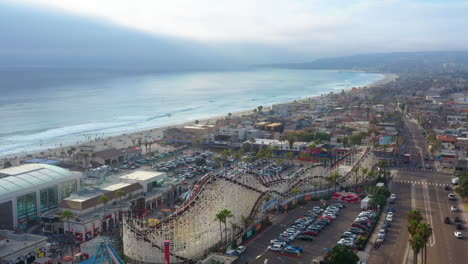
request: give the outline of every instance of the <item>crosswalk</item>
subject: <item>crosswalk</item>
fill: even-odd
[[[423,181],[417,181],[401,180],[395,180],[392,182],[399,183],[416,184],[425,185],[438,186],[442,186],[447,185],[442,183],[438,183]]]

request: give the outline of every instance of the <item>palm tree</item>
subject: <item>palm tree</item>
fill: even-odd
[[[429,239],[432,235],[432,229],[430,225],[426,223],[420,223],[418,227],[418,234],[421,235],[422,238],[424,242],[423,252],[423,263],[426,263],[427,261],[427,244],[429,240]]]
[[[253,220],[250,216],[244,217],[242,214],[241,216],[242,222],[244,226],[245,230],[246,229],[249,227]]]
[[[104,213],[104,218],[106,215],[106,204],[110,201],[108,197],[104,195],[101,195],[98,200],[98,201],[104,205],[103,207]]]
[[[65,210],[61,213],[60,218],[65,220],[67,221],[67,225],[69,234],[71,234],[71,237],[68,238],[72,238],[73,235],[71,231],[70,224],[70,219],[73,219],[74,217],[74,213],[69,210]],[[73,258],[72,259],[72,264],[74,263],[74,244],[72,244],[71,249],[71,254]]]
[[[225,220],[226,222],[226,217],[224,213],[224,210],[219,211],[216,215],[216,220],[218,220],[220,225],[220,239],[221,243],[223,241],[222,236],[222,224]]]
[[[407,219],[409,223],[412,220],[416,220],[418,223],[422,221],[422,216],[420,211],[416,210],[410,210],[407,216]]]
[[[424,245],[424,241],[423,237],[419,234],[415,234],[414,236],[409,239],[410,245],[413,250],[414,258],[414,259],[413,263],[416,264],[418,263],[417,260],[418,255],[421,249]]]
[[[126,196],[127,193],[123,190],[117,190],[116,193],[116,195],[119,199],[120,210],[120,214],[122,214],[122,197]],[[123,216],[122,217],[123,219]]]
[[[331,184],[333,184],[335,193],[336,191],[336,187],[337,183],[340,178],[341,177],[339,173],[335,171],[336,172],[334,172],[328,176],[325,177],[325,180]]]
[[[236,232],[236,231],[239,227],[240,226],[236,223],[232,223],[231,221],[230,225],[231,224],[232,231],[232,235],[233,239],[234,239]]]
[[[227,219],[232,217],[234,216],[231,211],[227,209],[223,209],[222,211],[225,218],[224,221],[225,229],[225,233],[226,245],[228,241],[227,232]]]

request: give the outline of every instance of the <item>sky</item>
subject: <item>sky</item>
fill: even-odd
[[[0,50],[0,55],[17,54],[30,54],[36,56],[69,57],[73,54],[84,58],[131,58],[135,60],[158,60],[167,61],[184,53],[181,63],[199,60],[207,64],[228,62],[239,63],[253,63],[297,62],[316,58],[369,53],[410,51],[453,50],[468,50],[468,35],[464,32],[468,25],[468,1],[446,0],[240,0],[233,1],[219,0],[88,0],[0,0],[0,12],[5,16],[0,16],[0,33],[10,35],[9,46]],[[83,47],[89,52],[83,55]],[[12,21],[21,21],[19,26]],[[31,42],[36,43],[37,47],[31,46]],[[50,50],[49,45],[55,46]]]

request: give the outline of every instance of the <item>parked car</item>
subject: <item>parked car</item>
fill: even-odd
[[[267,247],[267,249],[271,251],[275,251],[277,252],[282,251],[282,247],[283,249],[282,245],[278,244],[274,244],[272,245]]]
[[[454,217],[454,222],[457,223],[461,223],[461,221],[459,216],[455,216],[457,217]]]
[[[457,212],[460,210],[455,206],[451,206],[451,211],[453,212]]]
[[[246,247],[244,246],[238,246],[236,249],[236,251],[240,254],[244,253],[246,251]]]
[[[455,200],[456,199],[454,194],[453,193],[449,193],[451,194],[448,194],[448,199],[451,200]]]
[[[352,227],[348,229],[348,232],[351,232],[355,234],[362,234],[366,232],[362,229],[357,227]]]
[[[308,241],[313,241],[313,237],[309,235],[300,235],[295,239],[299,240]]]
[[[285,248],[282,252],[285,254],[300,255],[300,251],[294,248]]]
[[[316,236],[319,234],[317,232],[310,230],[306,231],[305,231],[301,234],[312,236]]]
[[[459,224],[456,224],[456,229],[459,230],[463,230],[463,225],[461,223],[457,223]]]
[[[459,231],[455,231],[454,233],[455,237],[459,239],[463,239],[463,234]]]
[[[303,253],[303,247],[298,247],[290,246],[286,246],[285,249],[293,249],[297,250],[301,253]]]

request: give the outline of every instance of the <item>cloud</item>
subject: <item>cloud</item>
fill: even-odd
[[[465,49],[468,38],[461,30],[468,27],[466,16],[468,12],[468,4],[464,1],[442,1],[370,0],[329,0],[325,1],[315,0],[238,0],[234,1],[212,0],[136,0],[132,1],[116,0],[16,0],[25,5],[52,8],[68,13],[88,16],[106,21],[122,26],[159,36],[170,36],[213,45],[221,45],[245,47],[251,45],[270,47],[314,57],[370,52],[457,49]]]

